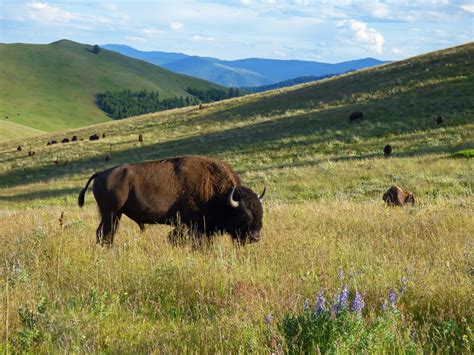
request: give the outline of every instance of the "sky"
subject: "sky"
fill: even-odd
[[[236,59],[254,57],[264,58],[309,60],[333,63],[348,60],[369,57],[388,60],[395,60],[474,41],[474,0],[333,0],[230,0],[200,1],[196,0],[176,1],[103,1],[99,0],[81,1],[22,1],[0,0],[0,43],[19,42],[45,44],[61,39],[69,39],[80,43],[97,44],[125,44],[140,50],[175,52],[226,59]]]

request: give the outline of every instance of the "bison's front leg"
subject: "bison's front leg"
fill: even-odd
[[[183,246],[186,244],[187,236],[187,232],[183,226],[181,225],[176,225],[175,229],[172,230],[168,235],[168,240],[171,245],[176,246]]]

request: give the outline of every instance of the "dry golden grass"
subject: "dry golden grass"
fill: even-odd
[[[356,202],[343,199],[289,205],[270,201],[266,205],[264,237],[261,243],[236,249],[227,236],[218,237],[209,249],[194,251],[190,247],[174,248],[166,242],[167,226],[151,226],[143,235],[134,223],[124,219],[113,248],[98,248],[95,244],[96,212],[90,203],[86,210],[54,208],[3,212],[0,218],[0,254],[6,267],[2,269],[3,290],[0,298],[6,306],[0,314],[0,321],[5,327],[3,337],[13,349],[20,349],[22,324],[17,313],[20,308],[36,309],[42,298],[47,311],[37,320],[39,335],[33,343],[37,351],[182,351],[187,348],[196,351],[264,351],[270,349],[264,317],[270,312],[277,318],[290,311],[300,309],[305,298],[313,300],[320,288],[335,294],[344,283],[365,295],[367,319],[375,317],[390,288],[399,288],[402,275],[408,279],[408,290],[398,303],[405,317],[402,326],[418,329],[420,342],[429,341],[427,348],[433,350],[433,325],[452,320],[465,328],[472,315],[471,245],[474,222],[472,205],[462,206],[452,200],[401,209],[386,208],[382,201]],[[64,209],[65,226],[59,226],[58,218]],[[339,270],[345,270],[345,280],[338,279]],[[440,336],[440,349],[449,349],[441,341],[446,334]]]

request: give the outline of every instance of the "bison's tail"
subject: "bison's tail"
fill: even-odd
[[[87,189],[91,181],[96,178],[99,174],[100,173],[96,173],[92,175],[87,182],[85,187],[81,191],[78,197],[78,205],[81,207],[83,207],[84,203],[85,195]]]

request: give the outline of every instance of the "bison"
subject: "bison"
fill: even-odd
[[[352,112],[349,117],[350,122],[358,120],[363,118],[363,113],[361,112]]]
[[[405,191],[400,187],[396,185],[392,185],[383,196],[383,200],[387,203],[388,206],[403,206],[404,204],[411,203],[413,206],[415,203],[415,198],[412,192]]]
[[[66,143],[70,142],[69,138],[65,138],[61,140],[61,143]]]
[[[106,138],[106,133],[105,131],[102,135],[102,138]]]
[[[139,134],[138,140],[140,141],[138,142],[143,142],[144,141],[144,137],[143,134]]]
[[[392,146],[389,144],[387,144],[384,148],[383,150],[385,157],[389,157],[391,155],[392,151]]]
[[[442,125],[444,123],[444,119],[442,115],[438,115],[438,116],[436,120],[436,121],[438,125]]]
[[[96,243],[112,245],[122,213],[137,223],[142,231],[145,224],[167,224],[177,226],[168,237],[171,243],[175,243],[182,234],[180,225],[187,227],[189,236],[199,240],[205,236],[209,238],[217,233],[228,233],[234,241],[240,244],[259,241],[263,212],[261,201],[265,193],[265,188],[260,196],[247,187],[241,185],[240,179],[227,163],[212,158],[197,156],[181,156],[167,159],[117,166],[91,176],[77,198],[79,206],[84,206],[84,197],[89,184],[94,179],[93,192],[102,218],[96,232]]]
[[[73,135],[71,139],[72,142],[74,142],[78,140],[78,139],[77,135]]]
[[[51,145],[57,144],[57,141],[56,140],[52,140],[48,142],[50,146]]]
[[[35,151],[29,150],[28,152],[28,156],[34,156],[35,155]]]
[[[99,140],[100,137],[96,134],[94,134],[90,136],[89,139],[91,141]]]
[[[20,145],[15,149],[18,151],[22,151],[22,146]]]

